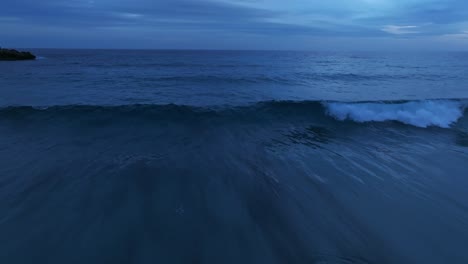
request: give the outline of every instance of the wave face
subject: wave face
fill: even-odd
[[[468,241],[466,227],[468,212],[463,201],[467,200],[468,122],[466,115],[460,117],[463,101],[359,103],[270,101],[245,106],[199,107],[176,105],[158,105],[18,107],[0,109],[0,213],[0,237],[8,237],[10,242],[0,247],[0,263],[32,263],[42,259],[44,263],[67,263],[70,255],[76,256],[76,263],[117,263],[124,259],[161,263],[251,263],[253,258],[262,263],[442,263],[453,256],[460,256],[453,262],[466,263],[467,258],[456,254],[464,251]],[[424,247],[406,254],[408,246],[429,244],[445,249],[435,255]],[[393,238],[381,245],[382,238]],[[389,249],[402,254],[387,254]],[[32,254],[23,254],[26,247]],[[36,232],[25,232],[33,227]]]
[[[463,103],[458,101],[436,100],[398,103],[337,103],[324,103],[329,114],[339,120],[344,120],[349,119],[360,123],[365,122],[376,121],[380,122],[385,121],[397,121],[419,127],[438,126],[444,128],[448,128],[459,119],[462,117],[465,107]]]

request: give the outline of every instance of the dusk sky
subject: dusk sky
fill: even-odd
[[[314,50],[339,49],[362,50],[368,49],[405,50],[468,50],[468,1],[464,0],[338,0],[318,1],[294,0],[290,1],[270,0],[90,0],[2,0],[0,12],[0,46],[8,47],[95,48],[152,48],[175,49],[285,49]]]

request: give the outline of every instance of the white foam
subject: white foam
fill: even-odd
[[[368,122],[375,121],[379,122],[386,121],[399,121],[403,123],[421,127],[435,126],[447,128],[463,116],[464,107],[462,103],[457,101],[441,100],[429,100],[425,101],[419,101],[400,103],[389,104],[383,103],[352,103],[330,102],[324,104],[327,109],[328,114],[339,120],[344,120],[349,119],[358,122]]]

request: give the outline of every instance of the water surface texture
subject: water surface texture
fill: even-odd
[[[224,51],[121,51],[99,50],[34,50],[41,59],[27,62],[0,62],[0,263],[468,263],[468,100],[468,53],[437,53],[415,54]]]

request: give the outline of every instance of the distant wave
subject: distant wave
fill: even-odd
[[[153,76],[153,75],[144,76],[140,78],[134,78],[132,75],[127,77],[139,81],[144,81],[160,83],[175,84],[203,84],[207,85],[234,84],[240,85],[263,84],[278,84],[290,86],[310,86],[311,83],[320,82],[358,82],[406,80],[441,80],[448,77],[441,76],[433,74],[354,74],[332,73],[302,73],[286,75],[266,74],[265,73],[259,74],[254,73],[240,76],[223,73],[219,74],[209,74],[202,73],[198,74],[178,75],[177,76],[169,75],[166,76],[162,75]],[[105,65],[92,65],[95,67],[109,67]]]
[[[464,116],[467,110],[467,100],[425,100],[421,101],[399,101],[365,102],[308,101],[266,101],[244,106],[222,106],[200,107],[170,104],[166,105],[130,105],[110,106],[88,105],[72,105],[41,107],[23,106],[13,106],[0,108],[0,121],[15,119],[27,119],[31,117],[41,120],[59,118],[71,119],[76,118],[97,118],[103,120],[116,120],[128,118],[134,119],[149,119],[153,121],[164,120],[177,122],[182,121],[195,121],[213,119],[223,120],[225,122],[244,120],[260,121],[265,120],[273,122],[287,121],[296,118],[312,122],[322,122],[324,125],[339,121],[351,121],[358,123],[395,121],[405,124],[424,128],[432,126],[444,128],[449,128]]]

